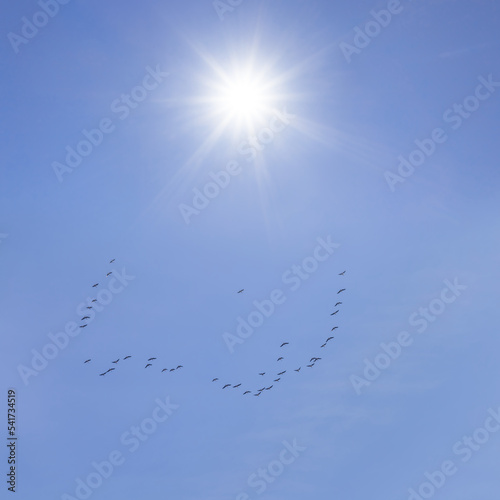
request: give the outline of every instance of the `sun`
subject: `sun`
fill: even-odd
[[[198,106],[198,114],[201,122],[209,121],[215,136],[220,137],[228,133],[234,136],[255,133],[266,125],[275,110],[286,97],[284,87],[284,78],[276,74],[274,61],[261,58],[256,54],[249,56],[242,55],[229,58],[223,61],[217,60],[209,54],[201,51],[200,55],[206,66],[205,74],[200,73],[199,86],[199,93],[193,102]]]
[[[266,94],[264,86],[254,79],[248,78],[238,78],[224,85],[216,99],[220,108],[220,113],[224,114],[232,119],[242,120],[247,122],[256,120],[266,112],[266,109],[270,103],[270,99]]]
[[[243,70],[237,71],[221,71],[218,80],[212,81],[212,94],[208,99],[214,123],[234,132],[254,132],[263,126],[266,119],[276,105],[276,91],[267,75],[257,72],[252,67],[248,67]]]
[[[238,152],[242,142],[263,136],[265,140],[280,127],[279,116],[289,116],[286,110],[292,108],[291,104],[301,96],[290,88],[291,83],[301,72],[301,68],[284,65],[278,49],[275,53],[261,54],[257,42],[249,48],[245,46],[239,50],[235,47],[228,48],[227,54],[221,53],[217,57],[198,44],[190,41],[193,51],[198,55],[200,64],[193,68],[191,76],[186,82],[186,93],[180,92],[182,96],[171,100],[173,106],[178,106],[187,111],[184,118],[186,127],[193,128],[193,133],[200,133],[201,140],[187,162],[191,165],[198,165],[213,150]]]

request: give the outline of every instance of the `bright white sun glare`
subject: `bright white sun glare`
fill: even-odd
[[[243,141],[258,135],[263,131],[264,135],[269,133],[269,127],[274,124],[278,114],[283,112],[295,97],[287,88],[290,81],[300,73],[300,67],[278,71],[281,61],[281,54],[278,50],[274,55],[260,56],[256,46],[250,52],[246,50],[218,59],[201,47],[193,43],[193,48],[204,65],[194,73],[193,84],[196,91],[183,102],[189,106],[190,114],[189,120],[196,127],[203,131],[203,140],[192,154],[187,163],[191,165],[201,164],[214,148],[219,146],[235,151]]]
[[[265,110],[265,105],[268,100],[262,87],[256,82],[249,79],[238,79],[233,82],[230,82],[222,92],[219,98],[221,107],[223,108],[223,112],[234,118],[242,119],[246,121],[258,118]]]
[[[219,81],[213,83],[213,93],[209,103],[214,117],[218,124],[236,131],[246,130],[248,133],[262,126],[275,103],[272,93],[272,86],[269,81],[265,81],[262,76],[248,70],[243,72],[234,74],[223,73]]]
[[[229,58],[222,64],[204,51],[199,52],[208,70],[201,78],[202,92],[197,101],[199,105],[200,118],[209,120],[214,132],[211,139],[215,140],[229,133],[235,136],[254,133],[267,125],[280,101],[284,99],[283,88],[283,75],[275,75],[273,62],[259,59],[255,53],[250,57]]]

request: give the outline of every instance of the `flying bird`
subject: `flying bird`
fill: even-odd
[[[322,359],[323,358],[314,357],[310,359],[310,362],[314,361],[315,362]]]
[[[299,368],[294,370],[294,371],[299,372],[301,368],[300,366]]]
[[[98,375],[103,376],[108,372],[105,372]]]
[[[123,358],[124,360],[127,359],[131,358],[131,356],[129,355]]]
[[[148,361],[156,360],[158,358],[155,357],[151,357],[153,358],[149,358]]]
[[[178,369],[184,367],[181,365],[179,365],[175,368]]]
[[[342,293],[340,292],[347,290],[344,288],[342,289],[340,289],[337,293],[337,294]]]
[[[218,378],[215,378],[211,381],[213,382],[219,380]]]
[[[265,390],[270,390],[273,386],[272,384],[271,386],[266,388]]]
[[[166,371],[169,369],[165,368],[161,370],[163,371],[162,372]]]
[[[287,370],[283,371],[277,374],[278,375],[282,375],[287,372],[285,371]]]
[[[254,396],[260,396],[261,392],[257,392],[259,393],[254,394]]]
[[[258,374],[262,376],[265,375],[265,372],[261,372],[263,373],[260,373]]]
[[[237,292],[237,293],[241,293],[245,290],[243,289],[242,289]]]
[[[307,367],[313,367],[314,365],[314,363],[312,364],[307,365]]]
[[[237,388],[237,387],[241,386],[241,383],[238,384],[234,386],[233,387],[233,388]]]
[[[118,360],[112,361],[112,363],[117,364],[119,362],[120,358],[116,359]]]
[[[281,344],[280,347],[282,347],[289,344],[288,342],[285,342]]]
[[[334,338],[333,336],[331,336],[328,338],[327,339],[325,343]]]
[[[109,262],[112,263],[116,260],[114,259],[113,259]]]
[[[86,319],[90,319],[90,317],[89,316],[85,316],[81,318],[82,321]]]
[[[344,275],[346,272],[346,270],[342,271],[344,272],[339,273],[339,275]]]
[[[337,302],[334,307],[338,307],[337,306],[342,304],[342,302]]]
[[[109,277],[112,273],[113,272],[108,272],[106,275],[106,277]]]
[[[225,389],[226,387],[230,387],[231,385],[232,384],[228,384],[224,385],[222,389]]]
[[[280,378],[278,378],[273,381],[276,382],[280,381]]]
[[[337,326],[335,326],[330,330],[333,331],[339,327]]]
[[[336,312],[331,313],[331,315],[334,315],[338,313],[340,311],[338,310],[334,311]]]
[[[92,287],[96,287],[100,284],[99,283],[95,283],[97,284],[92,285]]]
[[[90,310],[90,309],[94,308],[91,306],[87,306],[86,308]]]
[[[257,391],[259,392],[263,392],[261,391],[265,390],[265,387],[262,388]]]
[[[151,365],[153,364],[149,363],[144,367],[146,368],[150,366],[153,366]]]
[[[285,359],[282,357],[280,357],[276,360],[279,361]]]
[[[80,325],[80,328],[83,328],[87,326],[87,324],[83,324],[85,325]]]
[[[115,370],[115,368],[111,368],[106,371],[109,372]]]
[[[250,391],[246,391],[242,394],[244,395],[252,392]]]
[[[326,344],[325,342],[322,346],[321,344],[321,348],[323,348],[327,345]]]
[[[173,368],[169,370],[171,371],[169,372],[175,371],[175,369]]]
[[[97,299],[93,299],[92,302],[97,302]]]
[[[86,359],[88,360],[84,361],[84,364],[89,362],[92,360],[90,359]]]

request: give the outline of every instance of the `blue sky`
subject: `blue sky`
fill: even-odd
[[[63,5],[48,2],[49,18],[35,0],[6,5],[1,21],[3,157],[0,181],[1,353],[2,392],[14,388],[17,395],[16,494],[19,499],[91,498],[212,500],[335,498],[364,499],[468,498],[496,499],[499,486],[496,471],[500,442],[493,414],[498,414],[497,305],[499,272],[498,149],[500,16],[498,3],[486,0],[382,1],[244,1],[218,13],[212,2],[104,2],[72,0]],[[215,97],[215,90],[241,70],[259,78],[273,97],[251,123],[228,117]],[[237,325],[257,310],[257,302],[275,310],[230,350],[223,334],[238,335]],[[93,137],[77,167],[66,165],[68,150],[85,141],[84,129]],[[86,328],[79,329],[88,299],[100,297]],[[111,460],[118,459],[109,477],[99,476],[93,464]],[[364,370],[377,359],[388,364],[369,380]],[[130,438],[134,426],[152,431],[136,446]],[[256,135],[255,157],[243,153],[250,135]],[[410,159],[420,164],[399,171],[400,157]],[[408,332],[406,347],[393,346],[401,332]],[[453,461],[453,474],[434,473]],[[336,324],[335,339],[320,347]],[[311,356],[322,357],[311,369],[306,366]],[[382,345],[393,347],[394,358],[385,355]],[[43,351],[53,358],[32,363]],[[116,370],[100,377],[112,364],[119,357]],[[330,316],[338,299],[342,301],[338,315]],[[29,32],[33,19],[45,25]],[[64,347],[50,347],[56,335]],[[273,385],[278,370],[288,372]],[[265,384],[274,388],[253,396]],[[429,153],[418,154],[417,140]],[[8,472],[6,451],[1,471]],[[158,358],[145,370],[149,357]],[[265,302],[280,295],[280,303]]]

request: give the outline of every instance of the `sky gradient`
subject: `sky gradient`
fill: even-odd
[[[343,3],[320,0],[146,2],[78,0],[63,3],[22,1],[4,6],[2,20],[2,167],[0,171],[1,380],[6,410],[8,388],[16,390],[16,499],[60,499],[293,500],[334,498],[496,500],[499,492],[500,413],[498,349],[499,214],[500,4],[487,0],[360,1]],[[243,70],[259,77],[271,95],[269,105],[253,124],[227,119],[214,96],[222,81]],[[240,335],[242,321],[258,324]],[[322,357],[311,369],[306,366],[312,356]],[[2,498],[14,497],[3,483]],[[265,384],[274,388],[253,396]],[[1,469],[6,475],[8,448]],[[288,372],[272,384],[280,370]]]

